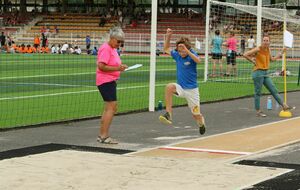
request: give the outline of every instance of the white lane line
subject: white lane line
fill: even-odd
[[[0,80],[13,79],[17,79],[32,78],[48,77],[61,76],[65,76],[80,75],[95,74],[95,72],[87,72],[83,73],[78,73],[62,74],[57,74],[41,75],[36,75],[22,76],[8,77],[4,77],[0,78]]]
[[[204,152],[211,153],[222,154],[226,154],[243,155],[249,155],[253,153],[249,152],[245,152],[235,151],[219,150],[211,149],[195,148],[192,148],[178,147],[164,146],[166,147],[161,147],[158,149],[169,150],[185,151],[192,152]]]
[[[33,78],[48,77],[65,76],[81,75],[85,75],[92,74],[96,75],[96,73],[94,72],[86,72],[82,73],[78,73],[62,74],[56,74],[40,75],[36,75],[20,76],[8,77],[4,77],[0,78],[0,80],[12,79],[16,79]],[[147,69],[143,69],[145,70],[132,70],[127,72],[148,72],[151,70]],[[177,69],[173,68],[175,69],[159,69],[156,71],[174,71]]]
[[[0,98],[0,101],[6,100],[10,100],[23,99],[36,98],[52,96],[56,96],[65,95],[76,94],[87,93],[96,92],[99,90],[87,90],[85,91],[68,92],[58,93],[48,94],[36,95],[26,96],[12,97],[8,97]],[[116,88],[119,90],[135,89],[142,88],[150,87],[147,85],[143,85],[145,86],[140,86],[126,87]],[[160,85],[155,85],[158,86],[163,86],[166,84],[158,84]],[[96,86],[95,87],[96,89]]]
[[[168,136],[163,136],[161,137],[157,137],[153,139],[156,140],[177,140],[189,138],[195,137],[197,136],[178,136],[174,137]]]
[[[83,85],[79,85],[63,84],[47,83],[18,83],[8,82],[4,82],[4,84],[9,84],[24,85],[32,85],[47,86],[58,86],[73,87],[96,87],[94,86]]]

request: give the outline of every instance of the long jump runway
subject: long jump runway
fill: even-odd
[[[249,128],[226,133],[215,135],[200,139],[182,143],[178,143],[170,146],[165,146],[150,150],[136,153],[132,155],[151,156],[185,158],[200,158],[221,159],[238,158],[244,155],[250,155],[271,149],[300,141],[300,116],[299,118],[295,118]]]

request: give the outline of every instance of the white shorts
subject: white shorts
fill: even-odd
[[[199,91],[198,87],[193,89],[183,89],[179,84],[175,83],[173,83],[176,87],[176,91],[178,95],[174,94],[178,97],[184,98],[186,99],[188,103],[188,107],[189,107],[193,115],[200,115],[200,102]]]

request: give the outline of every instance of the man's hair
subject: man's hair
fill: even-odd
[[[111,39],[112,38],[124,39],[125,35],[121,28],[119,27],[115,27],[111,28],[109,34]]]
[[[189,38],[185,36],[181,36],[176,42],[176,51],[179,44],[184,44],[188,50],[189,49],[191,48],[191,43]]]
[[[215,35],[220,35],[220,30],[216,30],[215,33]]]

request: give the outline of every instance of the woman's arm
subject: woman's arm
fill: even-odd
[[[259,50],[258,46],[257,48],[252,49],[244,53],[243,56],[249,61],[255,65],[256,63],[255,57],[254,56]]]
[[[274,57],[270,56],[270,62],[271,61],[275,61],[280,58],[282,57],[283,53],[287,52],[286,51],[286,48],[285,47],[280,51],[279,51],[277,55]],[[270,50],[270,54],[271,56],[271,48]]]
[[[102,62],[98,62],[98,69],[105,72],[121,71],[124,71],[128,66],[124,64],[122,64],[118,66],[112,66],[106,65],[106,64]]]

